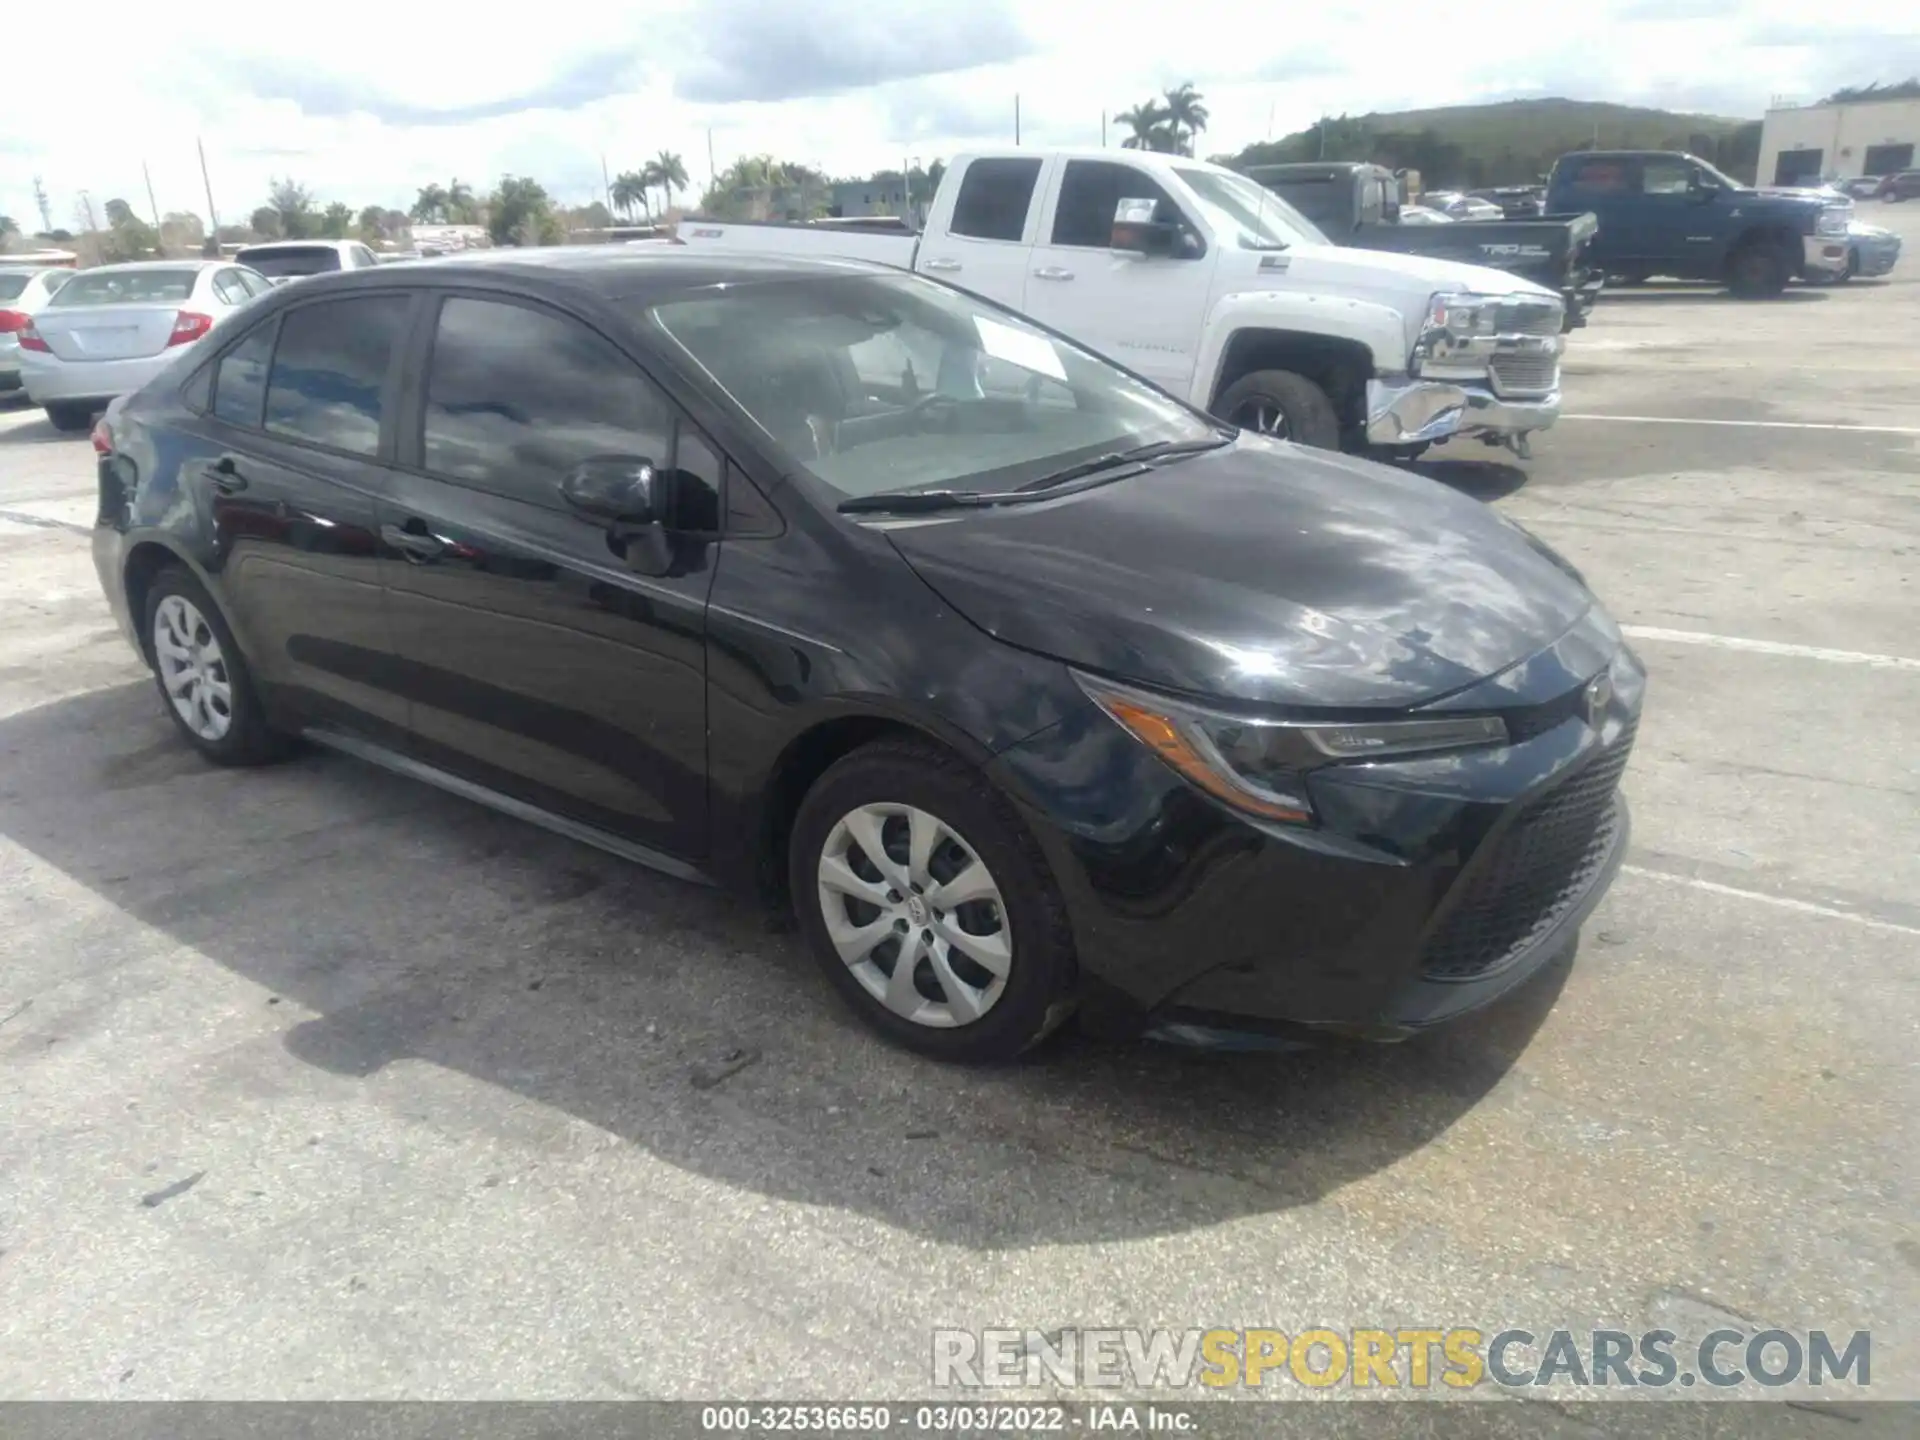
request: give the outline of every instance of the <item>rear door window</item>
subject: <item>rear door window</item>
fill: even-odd
[[[378,454],[383,410],[383,391],[396,346],[405,328],[411,301],[406,295],[390,294],[320,302],[294,309],[283,316],[267,389],[265,423],[267,430],[292,438],[359,455]]]
[[[276,326],[271,321],[256,328],[223,356],[216,367],[211,408],[216,417],[231,424],[257,429],[261,426],[263,403]]]
[[[952,234],[980,239],[1016,242],[1023,238],[1026,220],[1041,167],[1039,158],[989,158],[972,161],[965,172],[948,228]]]

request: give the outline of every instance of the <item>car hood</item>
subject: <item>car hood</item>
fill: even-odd
[[[1356,459],[1245,435],[1232,445],[1055,500],[881,522],[904,559],[949,604],[983,630],[1008,643],[1110,676],[1199,695],[1259,703],[1332,707],[1402,707],[1436,699],[1513,665],[1557,641],[1594,603],[1583,585],[1497,512],[1432,480]]]
[[[1341,281],[1343,293],[1364,294],[1374,290],[1395,296],[1408,284],[1431,287],[1432,291],[1470,292],[1498,295],[1529,295],[1558,300],[1557,293],[1539,284],[1504,271],[1433,256],[1358,248],[1302,245],[1291,253],[1311,262],[1315,279]],[[1396,282],[1382,285],[1381,280]]]

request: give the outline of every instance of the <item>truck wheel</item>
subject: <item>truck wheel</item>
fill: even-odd
[[[1340,422],[1332,400],[1320,385],[1297,373],[1281,370],[1263,370],[1244,375],[1217,398],[1213,412],[1224,421],[1246,430],[1316,448],[1335,450],[1340,448]]]
[[[1777,247],[1763,242],[1751,242],[1735,252],[1729,263],[1729,289],[1739,298],[1775,298],[1783,292],[1791,277],[1791,267]]]
[[[1637,269],[1620,273],[1611,277],[1611,283],[1622,286],[1638,286],[1646,284],[1651,277],[1651,272],[1643,269]]]

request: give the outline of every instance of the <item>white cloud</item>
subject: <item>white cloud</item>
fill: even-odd
[[[1878,0],[1809,32],[1799,1],[1727,0],[1713,17],[1696,0],[1595,0],[1573,16],[1528,0],[1256,6],[1241,0],[920,0],[908,7],[863,0],[637,0],[615,11],[585,0],[544,0],[511,9],[406,0],[318,12],[309,4],[209,10],[101,0],[42,45],[13,45],[0,103],[0,212],[37,227],[32,178],[43,177],[56,225],[69,225],[81,191],[146,207],[143,158],[162,210],[207,208],[194,147],[203,138],[222,220],[236,220],[264,201],[270,177],[290,174],[327,200],[405,205],[421,183],[458,177],[484,190],[503,172],[530,173],[568,202],[597,192],[602,154],[616,172],[665,149],[681,153],[697,186],[708,174],[708,134],[717,164],[761,150],[847,174],[1011,140],[1017,92],[1026,143],[1098,144],[1102,115],[1188,79],[1204,91],[1213,119],[1202,148],[1215,152],[1300,128],[1319,114],[1419,108],[1529,91],[1756,115],[1775,94],[1812,98],[1839,85],[1920,73],[1920,19]]]

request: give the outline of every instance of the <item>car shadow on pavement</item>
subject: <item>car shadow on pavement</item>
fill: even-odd
[[[0,429],[0,447],[54,444],[87,444],[87,435],[65,432],[57,431],[42,413],[35,418]],[[29,406],[7,406],[0,402],[0,417],[13,413],[23,413],[34,408]]]
[[[1599,303],[1603,306],[1689,302],[1694,303],[1724,303],[1740,305],[1760,305],[1824,302],[1831,298],[1829,287],[1793,286],[1774,296],[1765,298],[1739,297],[1726,290],[1681,284],[1667,285],[1649,284],[1635,287],[1608,287]],[[1579,338],[1575,335],[1571,344],[1577,348]]]
[[[1516,464],[1500,460],[1470,460],[1454,458],[1424,458],[1405,467],[1410,471],[1438,481],[1480,501],[1492,501],[1514,494],[1527,483],[1530,477],[1527,471]]]
[[[508,1106],[395,1067],[440,1066],[576,1118],[689,1172],[771,1197],[856,1212],[938,1243],[993,1250],[1175,1233],[1308,1203],[1405,1158],[1444,1133],[1507,1075],[1553,1004],[1573,957],[1482,1014],[1397,1047],[1332,1046],[1288,1053],[1202,1053],[1144,1042],[1097,1043],[1067,1032],[1020,1065],[973,1070],[926,1062],[874,1038],[839,1003],[788,930],[728,896],[665,878],[361,764],[317,753],[262,771],[209,767],[174,735],[149,684],[125,682],[0,720],[0,834],[108,903],[48,920],[46,975],[59,979],[26,1021],[73,1045],[126,1025],[88,985],[114,957],[146,965],[146,982],[216,991],[191,1006],[281,1005],[287,1053],[334,1075],[365,1078],[375,1099],[459,1134],[527,1133]],[[255,1049],[250,1091],[271,1097],[290,1083],[285,1058]],[[205,985],[201,961],[178,946],[253,982],[258,993]],[[5,1064],[30,1065],[38,1051],[17,1039]],[[538,1159],[538,1146],[515,1141],[505,1153]]]

